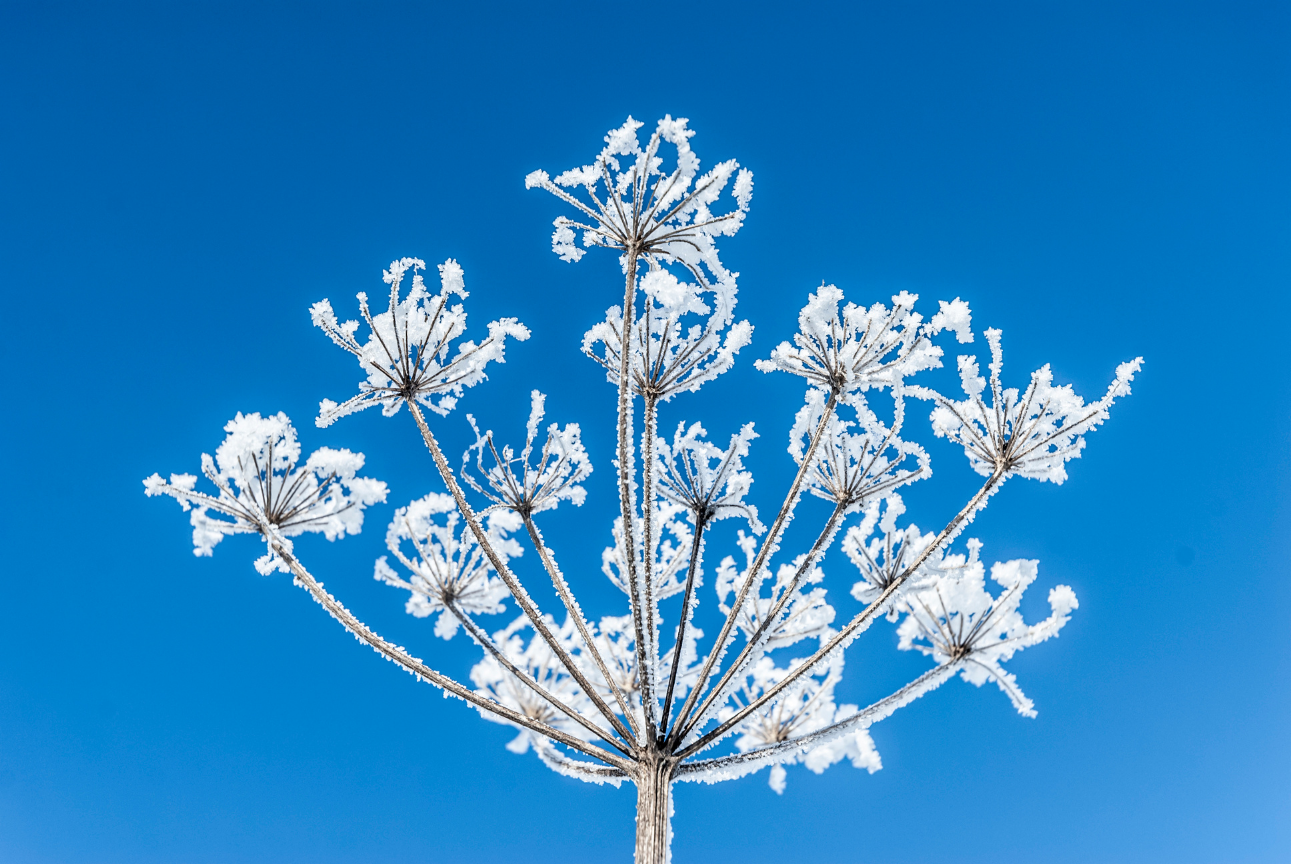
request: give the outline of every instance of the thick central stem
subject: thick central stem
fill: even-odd
[[[641,699],[644,717],[641,733],[645,744],[651,737],[650,705],[653,698],[650,688],[646,633],[644,589],[637,566],[634,537],[635,533],[634,504],[631,492],[631,485],[634,467],[631,451],[631,418],[632,396],[629,378],[630,338],[634,319],[638,248],[627,248],[626,286],[623,308],[623,329],[621,342],[620,371],[618,386],[618,435],[617,450],[623,541],[631,600],[632,616],[636,634],[636,656]]]
[[[635,864],[667,864],[670,859],[672,802],[670,789],[674,763],[666,759],[657,759],[647,754],[640,764],[640,775],[636,778],[637,798],[635,854]]]

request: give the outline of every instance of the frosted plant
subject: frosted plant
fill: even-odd
[[[966,400],[954,401],[930,388],[912,387],[909,392],[937,403],[931,418],[937,434],[963,446],[975,472],[987,477],[1002,469],[1006,476],[1019,475],[1061,484],[1066,478],[1065,462],[1078,457],[1084,446],[1083,434],[1106,421],[1113,400],[1130,392],[1130,382],[1142,363],[1141,357],[1121,365],[1104,398],[1087,404],[1067,386],[1054,386],[1050,367],[1046,365],[1034,373],[1024,395],[1014,388],[1003,389],[1000,379],[1002,364],[1001,331],[990,329],[984,332],[991,351],[990,376],[990,404],[985,403],[986,378],[981,377],[979,365],[972,355],[959,356],[958,365]]]
[[[809,733],[821,730],[858,712],[858,705],[835,705],[834,689],[841,679],[843,663],[841,655],[834,655],[821,669],[801,677],[778,698],[747,718],[740,727],[741,733],[734,742],[735,750],[744,753],[778,744]],[[880,755],[866,729],[861,729],[796,756],[796,761],[802,762],[816,774],[848,757],[854,766],[874,773],[882,767]],[[726,719],[745,705],[757,700],[768,687],[783,680],[790,670],[775,667],[772,659],[765,657],[751,667],[741,687],[730,697],[732,702],[719,712],[719,719]],[[787,773],[783,764],[773,764],[768,784],[779,795],[786,789]]]
[[[586,492],[580,484],[593,470],[581,441],[579,425],[571,424],[560,430],[556,424],[551,424],[535,465],[530,464],[535,442],[544,413],[545,395],[534,390],[525,444],[517,457],[509,444],[497,450],[491,432],[481,434],[472,415],[467,415],[477,440],[464,455],[462,475],[471,488],[497,504],[521,514],[533,514],[557,507],[562,500],[569,500],[579,507],[584,501]],[[473,476],[469,461],[474,453],[480,482]],[[493,463],[489,469],[482,463],[486,449],[490,451]]]
[[[598,515],[585,532],[613,529],[601,568],[627,599],[587,618],[537,520],[573,517],[594,467],[576,423],[543,425],[545,397],[533,390],[523,441],[506,441],[468,416],[474,437],[456,473],[423,409],[446,416],[504,355],[505,340],[530,335],[514,318],[492,321],[482,342],[469,341],[463,273],[453,259],[440,266],[441,293],[429,294],[418,258],[400,259],[382,273],[389,295],[387,310],[375,316],[359,294],[367,341],[358,340],[359,321],[339,323],[327,299],[311,307],[312,321],[360,363],[366,377],[343,403],[322,400],[317,426],[377,404],[388,417],[406,407],[444,485],[396,511],[374,575],[408,593],[407,612],[437,618],[432,635],[453,640],[461,630],[483,653],[463,684],[381,637],[329,593],[300,560],[290,538],[312,531],[331,539],[360,530],[363,509],[386,499],[383,483],[356,476],[364,457],[344,450],[319,449],[299,466],[301,448],[285,416],[240,415],[226,427],[229,437],[202,468],[216,491],[198,492],[194,475],[147,478],[145,492],[174,496],[191,515],[196,554],[208,555],[227,534],[257,534],[268,550],[255,564],[263,574],[283,570],[358,639],[411,673],[518,732],[507,746],[569,777],[637,789],[635,860],[659,864],[670,857],[673,782],[722,782],[769,768],[769,785],[780,793],[796,764],[818,773],[845,760],[872,773],[883,766],[869,729],[956,676],[978,686],[993,680],[1024,716],[1036,710],[1005,665],[1016,652],[1055,636],[1079,605],[1071,587],[1050,591],[1051,616],[1029,625],[1018,609],[1038,569],[1035,561],[995,563],[988,591],[978,540],[959,553],[949,546],[1008,479],[1017,475],[1061,483],[1089,434],[1128,390],[1141,359],[1121,365],[1105,397],[1087,403],[1043,367],[1024,390],[1003,388],[1000,331],[984,331],[991,357],[988,381],[972,355],[957,358],[963,394],[947,396],[929,378],[945,361],[945,341],[974,342],[970,307],[957,297],[920,312],[919,297],[903,291],[886,303],[856,305],[834,286],[820,285],[800,312],[798,330],[756,366],[802,379],[806,390],[792,417],[788,452],[797,467],[767,525],[759,518],[750,461],[758,436],[747,422],[720,448],[694,417],[677,417],[670,442],[657,431],[659,412],[726,373],[753,335],[749,324],[735,321],[738,276],[721,262],[719,242],[739,230],[748,212],[753,179],[730,160],[701,175],[686,120],[666,117],[644,141],[634,119],[609,133],[592,163],[557,175],[534,172],[525,184],[548,190],[575,212],[556,218],[552,247],[567,262],[599,247],[617,251],[624,291],[580,345],[617,387],[616,512]],[[901,526],[902,490],[931,476],[931,462],[906,421],[915,399],[930,401],[933,434],[962,446],[980,480],[943,527]],[[879,618],[895,625],[900,649],[924,652],[934,665],[915,680],[863,707],[836,701],[851,647]],[[785,530],[796,515],[814,522],[806,543],[789,543]],[[731,517],[744,520],[732,548],[711,530]],[[519,614],[504,629],[489,633],[480,621],[514,607]],[[850,573],[825,556],[840,533]],[[707,570],[714,574],[714,607],[701,590]],[[580,580],[599,579],[592,562],[580,561]]]

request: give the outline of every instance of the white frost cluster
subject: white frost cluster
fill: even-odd
[[[748,423],[732,436],[728,448],[723,450],[708,441],[706,431],[699,422],[687,427],[681,421],[670,444],[661,438],[657,439],[657,450],[659,489],[665,499],[691,512],[695,524],[706,524],[733,516],[745,517],[753,532],[760,535],[765,530],[759,519],[756,507],[745,500],[752,483],[752,474],[745,470],[742,461],[748,454],[752,440],[758,437],[753,424]]]
[[[770,651],[790,646],[805,639],[821,638],[830,632],[836,611],[826,601],[826,589],[818,586],[825,576],[819,566],[810,566],[805,556],[798,556],[793,563],[780,565],[776,576],[766,565],[757,576],[736,618],[736,625],[750,641],[755,637],[771,611],[789,589],[793,592],[782,611],[763,634],[763,651]],[[738,530],[737,542],[747,558],[747,566],[740,571],[733,556],[725,556],[716,571],[716,589],[720,611],[727,616],[730,612],[736,588],[748,578],[757,556],[756,538]],[[772,579],[770,594],[762,596],[764,585]]]
[[[842,550],[864,578],[852,586],[850,595],[867,607],[881,598],[884,592],[903,577],[936,538],[932,532],[924,533],[913,523],[901,531],[897,526],[897,519],[906,509],[899,495],[892,494],[870,502],[860,523],[848,529],[841,544]],[[887,621],[897,622],[904,593],[929,585],[941,567],[930,558],[920,564],[917,570],[906,578],[900,590],[892,595],[884,608]],[[931,557],[941,561],[943,557],[939,551]],[[874,534],[875,525],[879,533]]]
[[[838,394],[887,386],[920,371],[939,366],[943,351],[929,340],[941,330],[953,330],[961,341],[971,341],[968,304],[958,299],[940,304],[941,311],[924,326],[922,316],[912,311],[918,296],[905,291],[893,297],[890,309],[879,302],[868,308],[851,303],[839,309],[843,294],[835,285],[822,285],[799,314],[799,330],[792,343],[784,342],[774,349],[769,360],[756,361],[757,368],[764,372],[783,371],[806,378],[812,385]]]
[[[492,431],[480,432],[472,415],[468,415],[476,440],[463,456],[463,478],[470,487],[495,503],[526,516],[554,508],[564,499],[580,507],[587,491],[579,484],[592,473],[592,465],[582,444],[578,424],[572,423],[561,429],[556,423],[549,426],[547,436],[534,466],[531,457],[544,413],[545,395],[533,390],[525,444],[517,455],[509,444],[497,449]],[[488,468],[484,463],[484,454],[488,449],[494,463]],[[470,462],[474,455],[478,478],[472,475]]]
[[[340,417],[381,404],[384,416],[394,415],[406,399],[412,399],[443,416],[453,409],[464,389],[485,381],[487,364],[493,361],[503,362],[506,336],[522,341],[529,337],[529,331],[512,317],[488,323],[488,337],[479,344],[469,341],[460,342],[451,358],[451,342],[464,334],[468,317],[461,304],[451,304],[454,297],[467,298],[462,269],[453,258],[438,266],[441,280],[440,294],[430,295],[420,273],[426,265],[418,258],[403,258],[392,263],[382,276],[390,287],[388,312],[372,316],[365,292],[357,294],[361,313],[371,332],[363,346],[355,337],[359,321],[339,322],[327,298],[311,306],[311,319],[338,345],[356,357],[368,377],[360,383],[360,393],[339,404],[327,399],[321,401],[317,425],[325,428]],[[413,270],[410,290],[404,299],[399,298],[404,274]]]
[[[321,533],[329,540],[361,531],[364,507],[384,501],[388,490],[384,482],[356,476],[365,463],[363,454],[325,448],[314,451],[300,467],[301,446],[288,417],[283,412],[264,418],[258,413],[238,415],[223,427],[228,437],[217,447],[215,459],[202,453],[202,471],[218,490],[215,495],[195,491],[197,476],[186,474],[172,474],[169,482],[155,473],[144,481],[146,495],[174,496],[191,516],[195,556],[210,556],[215,546],[228,534],[259,533],[267,542],[267,553],[255,562],[256,569],[263,574],[289,569],[271,547],[274,540],[288,552],[293,548],[289,538],[308,532]],[[210,511],[230,518],[221,519]]]
[[[753,328],[747,321],[733,322],[737,291],[736,274],[728,274],[712,287],[682,282],[666,269],[651,269],[638,280],[645,297],[643,314],[631,323],[629,349],[629,366],[633,392],[665,402],[680,392],[694,392],[732,367],[737,353],[750,342]],[[582,351],[606,369],[608,382],[618,384],[623,345],[624,313],[619,305],[607,309],[604,320],[594,325],[583,337]],[[684,326],[684,316],[688,314],[707,316],[705,321]]]
[[[849,704],[835,705],[834,688],[840,682],[844,661],[838,653],[822,669],[800,678],[765,707],[742,722],[734,747],[739,753],[747,753],[821,730],[857,713],[858,706]],[[789,762],[801,762],[817,775],[846,758],[853,766],[874,773],[882,768],[881,758],[865,726],[804,751],[792,751]],[[768,656],[753,664],[745,681],[718,716],[722,720],[729,719],[741,706],[756,701],[771,685],[782,681],[801,661],[795,658],[786,667],[778,668]],[[786,761],[771,766],[769,785],[779,795],[786,789]]]
[[[1130,382],[1143,363],[1141,356],[1119,366],[1114,380],[1102,400],[1087,404],[1067,386],[1054,386],[1051,368],[1046,365],[1034,373],[1024,395],[1016,388],[1003,389],[1000,378],[1002,366],[1001,330],[989,329],[984,332],[991,352],[988,404],[985,398],[987,383],[974,356],[962,354],[957,361],[966,400],[954,401],[927,387],[910,387],[908,393],[936,402],[931,418],[935,433],[963,446],[974,470],[986,477],[1001,467],[1005,476],[1017,475],[1061,484],[1066,478],[1065,462],[1079,456],[1084,446],[1083,434],[1104,423],[1116,398],[1130,393]]]
[[[686,267],[700,283],[723,282],[730,276],[720,263],[715,248],[716,237],[736,234],[748,210],[752,191],[752,174],[732,160],[721,163],[699,178],[700,162],[688,143],[693,134],[684,118],[674,119],[668,115],[660,121],[645,146],[639,142],[638,131],[643,124],[631,118],[605,136],[606,145],[591,164],[565,171],[552,180],[545,171],[535,171],[526,177],[526,188],[543,188],[578,210],[583,221],[561,216],[554,220],[553,249],[565,261],[578,261],[585,252],[576,245],[576,232],[582,232],[581,244],[586,248],[599,246],[650,259],[658,264],[679,263]],[[734,210],[716,216],[711,210],[733,178]],[[663,142],[674,146],[677,155],[674,168],[667,173],[659,151]],[[577,197],[582,190],[589,201]]]
[[[1048,593],[1052,614],[1039,623],[1028,625],[1018,610],[1024,591],[1036,579],[1038,561],[1018,560],[993,564],[990,577],[1004,589],[995,598],[985,589],[984,568],[975,555],[980,545],[969,540],[969,559],[955,562],[932,586],[909,594],[905,600],[907,615],[898,628],[901,650],[918,650],[932,657],[938,664],[958,663],[964,680],[979,686],[993,679],[1023,716],[1035,717],[1033,703],[1020,689],[1013,674],[1004,671],[999,665],[1018,651],[1057,635],[1079,603],[1072,588],[1059,584]]]
[[[386,542],[388,549],[411,575],[403,580],[383,556],[375,562],[375,579],[411,592],[405,610],[418,618],[441,612],[435,627],[436,636],[449,640],[455,635],[460,624],[457,614],[494,614],[504,611],[502,600],[510,594],[507,588],[494,572],[468,526],[460,526],[460,517],[454,500],[448,495],[432,493],[397,510],[388,528]],[[485,521],[485,530],[492,548],[507,560],[522,555],[522,547],[511,535],[521,528],[521,518],[511,511],[502,510],[491,513]],[[413,554],[406,552],[405,543],[412,545]]]
[[[809,480],[811,494],[838,504],[848,512],[859,510],[867,502],[887,492],[930,476],[930,458],[917,443],[903,441],[898,435],[904,419],[904,403],[898,396],[895,400],[895,418],[890,428],[881,423],[859,397],[850,400],[856,420],[842,420],[835,412],[829,417],[813,460]],[[811,389],[806,393],[806,403],[797,413],[790,435],[789,454],[799,463],[804,459],[815,431],[821,424],[826,406],[823,390]]]
[[[653,553],[654,597],[659,600],[673,596],[684,589],[694,532],[686,518],[687,510],[669,501],[659,501],[654,517],[655,530],[653,539],[655,548]],[[613,545],[605,548],[602,555],[602,568],[604,573],[620,591],[630,596],[629,570],[625,557],[624,523],[618,516],[612,527]],[[643,520],[637,516],[634,534],[636,561],[643,562]]]

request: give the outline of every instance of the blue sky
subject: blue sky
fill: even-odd
[[[139,480],[153,472],[193,471],[236,411],[288,412],[307,446],[360,448],[393,492],[359,537],[299,544],[314,572],[379,631],[460,677],[475,658],[462,639],[447,646],[370,575],[391,508],[439,487],[407,417],[360,416],[319,431],[310,423],[320,399],[351,393],[357,371],[307,320],[309,303],[381,290],[380,269],[400,255],[462,262],[473,323],[515,314],[536,334],[462,404],[493,427],[520,429],[532,386],[549,392],[552,419],[581,421],[597,465],[586,507],[544,527],[589,608],[619,612],[597,562],[611,523],[613,391],[577,349],[581,333],[620,295],[610,256],[564,265],[547,248],[556,201],[522,187],[525,173],[586,163],[624,117],[688,116],[704,166],[733,157],[756,173],[751,217],[722,255],[741,274],[739,312],[756,326],[754,344],[706,395],[672,402],[666,420],[704,419],[719,438],[754,419],[758,501],[771,512],[794,468],[783,449],[800,393],[795,381],[757,374],[749,363],[789,336],[806,293],[826,279],[862,303],[910,289],[927,305],[957,295],[971,302],[975,326],[1005,329],[1006,375],[1022,379],[1045,362],[1090,399],[1100,395],[1117,363],[1141,353],[1147,366],[1061,486],[1011,482],[973,529],[989,559],[1040,558],[1041,576],[1027,613],[1041,616],[1047,585],[1073,585],[1082,605],[1063,635],[1010,663],[1041,715],[1026,721],[995,691],[954,682],[873,729],[885,770],[792,771],[782,798],[758,778],[676,792],[676,861],[803,860],[1286,861],[1289,845],[1288,6],[1275,3],[554,5],[150,5],[0,4],[0,271],[11,394],[0,435],[9,462],[0,520],[0,858],[14,862],[551,861],[629,855],[634,793],[584,786],[503,749],[511,735],[362,649],[284,578],[257,575],[253,541],[227,540],[210,560],[191,556],[187,522],[172,502],[144,498]],[[866,703],[925,667],[879,626],[857,650],[842,696]],[[943,523],[978,481],[953,445],[930,444],[936,476],[907,498],[925,529]],[[844,558],[834,552],[837,608],[852,611]],[[467,442],[459,412],[439,425],[453,453]]]

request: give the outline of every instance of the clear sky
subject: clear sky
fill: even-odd
[[[1008,376],[1021,380],[1045,362],[1090,399],[1101,395],[1117,363],[1141,353],[1147,365],[1062,487],[1012,481],[973,528],[989,560],[1041,559],[1028,617],[1042,615],[1047,586],[1070,583],[1082,605],[1063,635],[1009,663],[1041,714],[1023,720],[999,692],[954,681],[872,730],[886,767],[874,776],[841,764],[819,777],[794,767],[781,798],[759,777],[676,792],[676,861],[846,861],[1255,862],[1287,860],[1289,843],[1288,6],[1235,1],[1210,3],[548,4],[531,8],[486,4],[124,4],[0,2],[0,283],[10,395],[0,428],[7,463],[0,512],[0,858],[7,862],[368,862],[629,860],[634,792],[586,786],[503,749],[512,735],[361,648],[286,578],[255,573],[256,542],[237,537],[197,560],[177,506],[142,495],[143,476],[195,470],[236,411],[288,412],[307,446],[360,448],[393,492],[358,538],[301,540],[299,551],[328,587],[389,638],[461,678],[475,658],[463,638],[447,646],[370,575],[392,508],[440,487],[408,418],[352,417],[324,431],[311,424],[319,400],[353,393],[358,370],[308,322],[308,304],[327,296],[347,311],[357,290],[381,293],[380,270],[395,257],[458,258],[466,271],[471,331],[498,315],[517,315],[536,333],[462,403],[490,426],[520,430],[532,386],[549,392],[552,419],[582,422],[596,467],[585,507],[543,524],[593,615],[621,611],[597,564],[613,515],[613,391],[578,350],[580,334],[620,297],[612,255],[565,265],[548,250],[556,200],[522,188],[526,173],[587,163],[623,118],[689,117],[704,167],[734,157],[756,174],[752,214],[722,255],[741,274],[739,314],[755,324],[755,342],[707,396],[673,401],[665,420],[702,419],[723,439],[743,420],[757,421],[756,500],[771,513],[794,467],[783,450],[800,387],[749,366],[790,334],[806,294],[826,279],[862,303],[913,290],[926,311],[955,294],[972,303],[974,326],[1004,328]],[[894,630],[877,626],[859,648],[840,696],[863,704],[924,668],[923,658],[894,652]],[[952,444],[931,443],[936,477],[909,495],[910,514],[928,529],[943,523],[979,482]],[[832,553],[835,606],[853,614],[845,558]],[[468,440],[460,411],[438,426],[454,453]]]

